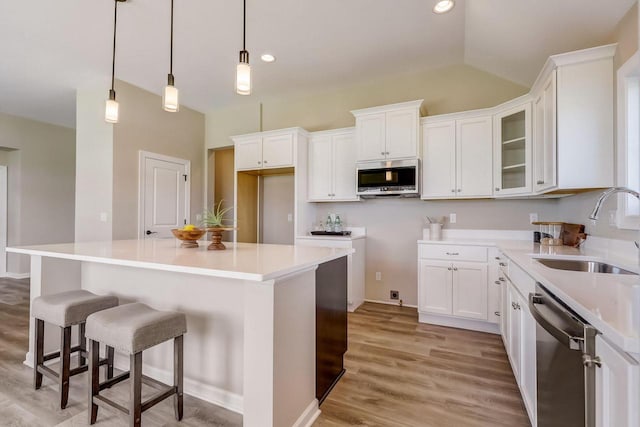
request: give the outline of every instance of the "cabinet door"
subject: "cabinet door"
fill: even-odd
[[[455,121],[438,123],[431,123],[423,126],[423,145],[422,168],[422,198],[450,198],[455,197],[455,175],[456,161],[455,144],[456,130]]]
[[[495,189],[494,197],[531,193],[532,164],[531,147],[531,103],[526,103],[525,105],[502,112],[494,116],[494,128],[495,132],[494,145],[494,178]]]
[[[414,108],[410,109],[397,111],[386,113],[386,159],[413,158],[418,157],[418,135],[419,131],[418,118],[418,111]]]
[[[516,289],[509,282],[508,287],[508,311],[509,333],[509,342],[508,353],[509,357],[516,381],[520,384],[521,358],[521,310],[517,307],[521,307],[519,297]]]
[[[520,299],[521,325],[521,379],[520,384],[523,397],[532,425],[536,426],[537,402],[536,375],[536,322],[528,308],[528,304]]]
[[[493,193],[493,161],[492,118],[488,116],[476,118],[460,120],[456,122],[456,197],[491,197]]]
[[[536,98],[534,102],[534,115],[533,119],[534,123],[533,143],[534,159],[534,191],[539,192],[551,189],[556,186],[556,135],[556,71],[553,71],[543,86],[541,92]]]
[[[332,179],[333,169],[335,165],[333,164],[332,139],[330,135],[311,136],[309,143],[309,173],[308,177],[309,181],[309,201],[324,201],[331,200],[333,192]]]
[[[357,117],[356,122],[357,156],[357,161],[364,161],[385,159],[386,154],[385,139],[385,113],[373,114]]]
[[[261,136],[251,138],[235,142],[235,148],[234,155],[237,170],[253,170],[262,168],[262,151]]]
[[[419,310],[421,312],[452,315],[452,265],[448,262],[436,261],[422,259],[419,262]]]
[[[263,137],[262,146],[263,168],[287,167],[294,166],[294,159],[293,134],[288,133],[280,135],[271,135]]]
[[[637,362],[616,350],[601,337],[596,336],[596,354],[600,359],[601,365],[596,371],[596,427],[640,426],[640,409],[638,403],[640,399],[640,368]]]
[[[487,320],[487,265],[483,263],[463,262],[457,262],[453,264],[453,289],[452,314],[456,316],[482,320]]]
[[[333,189],[332,193],[335,200],[358,200],[356,193],[356,170],[355,166],[356,160],[356,148],[354,135],[353,131],[348,133],[333,136]]]

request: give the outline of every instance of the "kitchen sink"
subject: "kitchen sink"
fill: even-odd
[[[537,259],[538,262],[550,268],[562,270],[614,274],[637,275],[637,273],[606,263],[595,261],[574,260],[560,259],[543,259]]]

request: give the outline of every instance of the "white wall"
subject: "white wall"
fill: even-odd
[[[0,113],[0,147],[5,150],[0,160],[8,169],[8,246],[67,242],[72,242],[74,238],[75,143],[75,132],[71,129]],[[9,273],[17,275],[27,274],[30,268],[29,257],[15,254],[8,254],[7,267]]]

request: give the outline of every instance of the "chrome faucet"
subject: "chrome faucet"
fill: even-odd
[[[589,218],[592,220],[598,220],[599,212],[605,200],[611,195],[617,193],[626,193],[630,194],[640,200],[640,193],[625,187],[615,187],[607,190],[603,192],[596,202],[596,204]]]
[[[589,218],[594,221],[598,219],[600,209],[605,200],[611,195],[617,193],[626,193],[631,195],[635,197],[640,200],[640,193],[637,192],[626,187],[613,187],[603,192],[596,202],[596,204]],[[640,244],[638,241],[634,241],[635,246],[640,250]]]

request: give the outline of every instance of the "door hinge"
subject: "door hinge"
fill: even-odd
[[[184,180],[186,183],[187,179],[187,174],[183,174]]]

